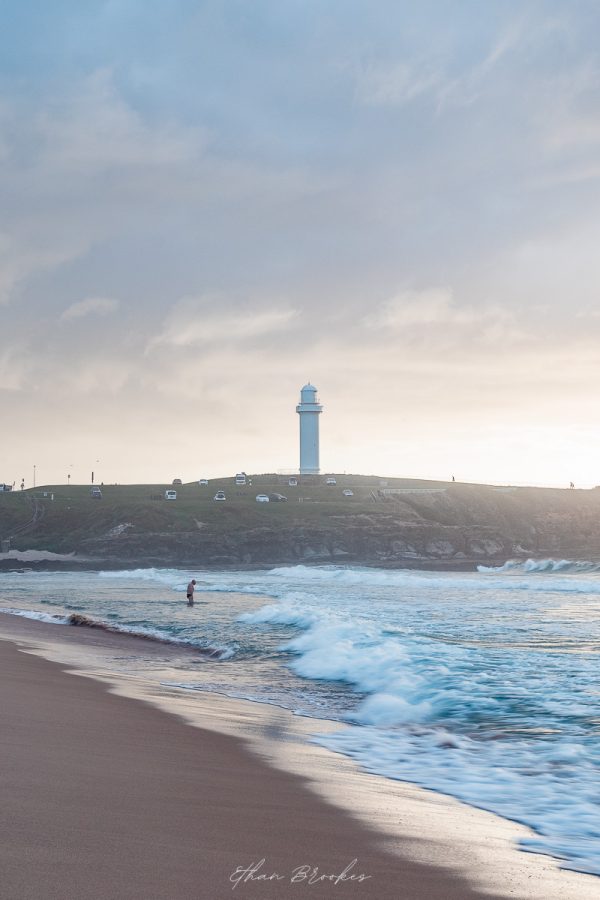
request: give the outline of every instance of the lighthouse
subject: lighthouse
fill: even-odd
[[[301,389],[300,402],[295,409],[299,415],[300,427],[300,474],[307,475],[319,475],[319,417],[322,411],[322,405],[318,402],[317,389],[310,382]]]

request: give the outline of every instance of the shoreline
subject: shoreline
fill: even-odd
[[[149,648],[143,639],[85,629],[64,628],[5,615],[0,622],[1,647],[15,643],[30,656],[40,657],[61,669],[61,677],[79,683],[104,682],[97,686],[110,706],[114,694],[130,703],[167,716],[175,724],[179,719],[196,727],[188,730],[204,739],[207,733],[236,742],[254,779],[254,763],[261,762],[265,795],[269,797],[272,772],[302,782],[303,803],[312,809],[312,829],[319,830],[318,822],[335,815],[335,834],[348,834],[347,829],[358,828],[360,846],[378,846],[374,858],[386,874],[376,894],[370,893],[369,882],[334,886],[335,895],[352,890],[352,896],[404,897],[408,900],[438,897],[464,899],[476,896],[550,898],[591,898],[597,895],[599,882],[596,877],[558,869],[556,862],[547,857],[523,853],[512,846],[517,836],[531,833],[525,828],[441,795],[361,771],[351,760],[309,742],[311,733],[341,726],[327,720],[303,719],[275,706],[236,700],[202,691],[185,691],[160,684],[160,672],[170,654],[163,645]],[[153,682],[111,671],[111,655],[139,648],[142,643],[144,654],[155,657],[159,680]],[[416,865],[420,873],[407,894],[399,891],[390,873],[414,874]],[[328,816],[315,819],[314,810],[325,802]],[[279,892],[260,894],[278,900],[288,894]],[[88,677],[74,680],[64,669]],[[243,884],[235,891],[245,893],[253,884]],[[298,885],[289,887],[289,897],[297,895]],[[279,824],[283,830],[290,825],[285,818]],[[321,835],[321,842],[330,840],[329,832]],[[226,896],[212,891],[206,897]]]

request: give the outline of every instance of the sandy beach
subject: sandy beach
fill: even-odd
[[[51,640],[63,652],[88,655],[94,669],[94,652],[124,653],[140,644],[139,639],[87,629],[63,628],[3,616],[0,661],[3,720],[2,739],[3,800],[0,849],[3,895],[14,900],[43,897],[64,900],[187,900],[236,896],[279,900],[302,896],[368,898],[372,900],[470,900],[477,897],[593,897],[598,879],[558,871],[549,859],[514,852],[522,869],[518,877],[507,867],[502,890],[481,889],[485,880],[457,873],[456,852],[445,866],[442,849],[427,862],[425,835],[410,827],[414,799],[399,810],[405,837],[385,835],[315,791],[305,778],[270,764],[267,754],[253,753],[243,739],[213,728],[193,727],[168,712],[168,695],[159,702],[165,709],[118,694],[99,678],[77,677],[70,664],[47,660]],[[443,817],[445,798],[437,805],[416,789],[421,808],[426,805],[433,834],[438,813]],[[228,718],[227,704],[214,696],[202,715]],[[383,807],[388,780],[366,775],[364,790],[371,791],[370,780],[380,788]],[[465,844],[459,863],[465,873],[478,862]],[[165,648],[151,644],[144,651],[160,660]],[[492,821],[496,818],[474,810],[474,823]],[[330,759],[337,770],[336,756],[319,750]],[[397,806],[403,802],[390,794],[390,801]],[[254,729],[249,717],[245,729]]]
[[[64,673],[58,665],[23,653],[6,641],[0,643],[1,690],[4,725],[2,738],[3,784],[1,863],[4,896],[12,898],[105,898],[179,900],[226,897],[232,894],[256,898],[296,897],[308,887],[308,879],[292,873],[300,866],[316,867],[321,875],[339,875],[358,859],[337,884],[329,880],[310,886],[320,896],[399,898],[469,898],[478,896],[468,885],[446,873],[411,863],[379,849],[374,835],[304,789],[301,780],[264,766],[232,738],[191,728],[160,711],[108,693],[101,684]],[[236,886],[231,876],[250,867]],[[363,874],[370,876],[362,882],[349,877]],[[281,876],[264,882],[258,876]]]

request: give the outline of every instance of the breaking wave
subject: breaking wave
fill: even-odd
[[[127,635],[163,644],[188,648],[198,651],[201,655],[216,659],[224,660],[233,657],[235,652],[231,647],[213,647],[204,645],[197,641],[174,636],[163,630],[140,625],[130,626],[124,624],[110,623],[101,620],[75,613],[64,616],[48,614],[29,610],[9,608],[0,608],[0,613],[22,617],[50,624],[82,627],[101,630],[110,633]]]
[[[239,618],[249,626],[288,625],[301,630],[279,648],[288,654],[288,667],[298,676],[313,682],[345,683],[356,695],[354,707],[343,716],[349,724],[339,732],[318,737],[320,743],[357,760],[366,770],[431,788],[532,827],[538,833],[520,842],[524,849],[546,853],[564,860],[564,867],[600,875],[600,837],[597,800],[600,789],[600,758],[593,731],[597,716],[596,689],[597,671],[594,656],[550,658],[542,665],[533,653],[498,652],[498,644],[472,646],[435,638],[409,627],[390,625],[388,618],[364,618],[348,607],[315,606],[315,597],[292,595]]]
[[[461,590],[470,594],[479,595],[484,591],[495,592],[499,590],[507,591],[571,593],[600,594],[600,580],[593,577],[586,580],[566,577],[577,574],[582,575],[600,573],[600,563],[562,560],[529,560],[525,562],[510,561],[499,567],[479,566],[476,573],[427,573],[410,570],[382,570],[353,567],[349,568],[330,566],[298,566],[282,567],[268,571],[275,584],[293,582],[314,591],[344,588],[382,589],[435,590],[436,592]],[[552,574],[556,576],[552,581],[538,578],[540,574]],[[286,593],[281,590],[270,590],[274,597],[283,597]],[[485,575],[484,580],[478,575]]]
[[[558,560],[550,558],[539,560],[530,559],[524,560],[510,560],[499,567],[487,567],[483,565],[477,566],[477,571],[482,574],[541,574],[550,573],[573,574],[584,574],[600,572],[600,562],[562,559]]]
[[[31,610],[8,608],[0,608],[0,613],[27,618],[49,624],[64,625],[70,624],[67,616],[53,615]]]

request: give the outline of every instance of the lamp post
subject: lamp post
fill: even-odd
[[[35,489],[36,485],[36,466],[34,463],[33,468],[33,486]]]

